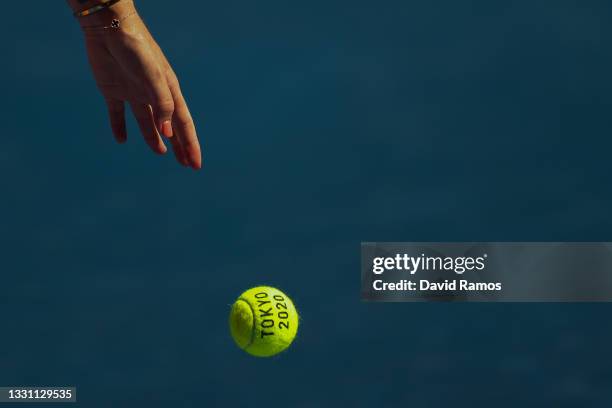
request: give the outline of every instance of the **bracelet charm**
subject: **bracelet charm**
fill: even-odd
[[[132,12],[120,18],[116,18],[112,19],[109,25],[82,26],[82,29],[86,32],[96,32],[110,30],[119,30],[121,27],[121,23],[128,18],[136,14],[136,11],[132,11]]]

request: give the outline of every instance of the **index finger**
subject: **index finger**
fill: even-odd
[[[177,82],[170,85],[170,89],[173,96],[175,107],[174,114],[172,117],[172,126],[176,136],[180,138],[180,144],[192,168],[199,169],[202,167],[202,161],[200,144],[198,140],[194,122]]]

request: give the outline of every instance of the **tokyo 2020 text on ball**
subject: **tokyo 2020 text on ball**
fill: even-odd
[[[268,357],[279,353],[287,348],[296,336],[298,328],[298,314],[294,305],[290,298],[278,289],[266,286],[260,286],[248,290],[241,294],[232,307],[229,320],[231,334],[237,345],[251,355],[261,357]]]

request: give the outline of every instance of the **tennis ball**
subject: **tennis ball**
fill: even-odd
[[[287,348],[296,336],[298,328],[298,314],[293,303],[289,297],[279,290],[268,286],[259,286],[248,290],[241,294],[232,307],[229,318],[229,324],[232,337],[238,346],[253,356],[264,357],[272,356],[279,353]]]

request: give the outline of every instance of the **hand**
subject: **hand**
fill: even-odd
[[[125,102],[129,103],[145,141],[154,152],[162,155],[168,151],[160,135],[167,137],[171,144],[176,158],[182,165],[200,169],[202,164],[200,147],[192,118],[180,88],[178,80],[162,51],[136,12],[132,2],[126,2],[122,8],[117,7],[83,18],[81,23],[84,32],[89,61],[97,84],[107,104],[112,131],[118,143],[124,143],[127,139],[125,119]],[[120,20],[120,27],[104,29],[100,26],[108,26],[113,18]]]

